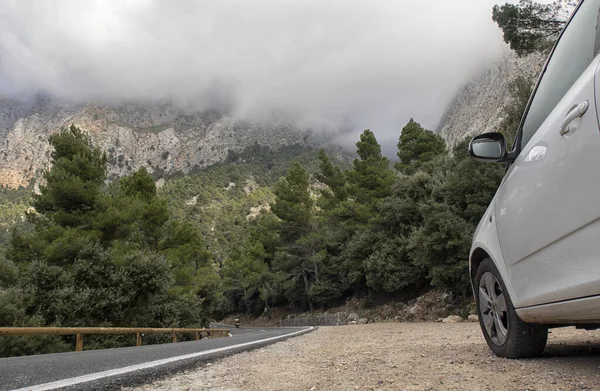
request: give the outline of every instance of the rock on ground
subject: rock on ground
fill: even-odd
[[[442,320],[443,323],[457,323],[462,322],[462,318],[460,316],[454,315],[450,315]]]
[[[127,390],[146,391],[186,390],[190,391],[315,390],[410,390],[534,390],[543,391],[600,389],[600,331],[589,332],[572,328],[553,329],[549,337],[549,344],[543,359],[509,360],[495,357],[485,344],[478,325],[473,323],[446,324],[442,323],[384,323],[320,328],[314,332],[256,350],[242,353],[219,360],[209,366],[203,366],[145,386]]]

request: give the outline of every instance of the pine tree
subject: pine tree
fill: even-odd
[[[445,153],[446,146],[444,140],[438,135],[430,131],[425,129],[418,123],[411,118],[407,124],[403,127],[398,144],[398,154],[399,161],[396,165],[397,169],[406,174],[411,174],[417,171],[424,163],[428,162]]]
[[[543,4],[528,0],[520,0],[518,4],[506,3],[500,6],[496,4],[493,8],[492,18],[503,32],[503,39],[520,57],[533,52],[549,50],[566,24],[568,15],[577,3],[569,0],[562,0],[549,4]]]
[[[89,224],[89,212],[93,211],[103,183],[106,178],[106,156],[97,148],[93,147],[89,138],[76,125],[72,125],[67,129],[63,129],[58,133],[51,135],[49,140],[54,150],[51,155],[52,161],[52,169],[44,173],[45,185],[41,186],[41,194],[35,197],[34,206],[38,212],[43,213],[61,226],[80,226]]]
[[[309,297],[309,292],[313,283],[318,276],[318,266],[315,255],[319,246],[316,242],[321,239],[310,235],[314,224],[312,212],[314,202],[311,197],[309,187],[309,175],[300,164],[295,162],[289,170],[287,176],[279,181],[275,190],[276,199],[272,209],[274,213],[281,221],[279,225],[280,246],[276,256],[274,270],[284,273],[284,293],[290,301],[308,305],[312,311],[313,303]]]
[[[8,252],[8,257],[17,263],[28,262],[33,259],[44,259],[51,264],[72,264],[81,249],[96,242],[103,235],[93,227],[98,214],[98,206],[101,199],[106,175],[106,156],[101,150],[93,146],[89,137],[74,125],[50,136],[49,142],[53,148],[52,156],[52,168],[44,174],[45,184],[40,187],[40,194],[34,197],[33,205],[38,213],[28,215],[35,226],[35,234],[31,235],[16,233],[11,240],[11,247]]]
[[[151,175],[147,171],[145,167],[143,167],[129,175],[120,179],[120,191],[123,195],[135,198],[140,198],[147,202],[151,202],[156,197],[157,193],[155,182]]]
[[[305,169],[296,161],[290,168],[286,177],[281,179],[277,184],[275,190],[276,201],[272,207],[273,212],[282,222],[280,227],[281,239],[283,243],[292,243],[308,233],[310,229],[311,212],[313,205],[313,201],[310,195],[309,188],[309,175]]]
[[[262,245],[260,242],[252,243],[248,242],[244,249],[225,261],[222,270],[224,287],[229,297],[243,304],[244,309],[247,314],[251,313],[257,303],[263,301],[268,307],[269,293],[269,284],[273,278],[265,261],[266,254]]]
[[[438,288],[450,290],[464,296],[468,294],[469,287],[468,264],[468,257],[473,231],[473,227],[456,213],[451,206],[444,203],[429,203],[420,207],[424,218],[423,224],[417,228],[410,236],[408,249],[412,262],[427,271],[432,284]]]
[[[352,169],[347,172],[348,184],[348,199],[342,202],[335,212],[336,218],[340,220],[346,236],[339,236],[344,239],[344,244],[339,248],[340,272],[344,288],[359,293],[365,293],[367,287],[365,271],[365,262],[370,253],[376,249],[379,244],[381,237],[373,229],[379,219],[380,208],[384,199],[392,194],[393,186],[397,178],[396,173],[390,167],[389,160],[381,154],[381,148],[372,132],[368,128],[361,135],[356,145],[359,158],[354,160]]]
[[[320,172],[315,176],[318,180],[328,186],[329,192],[324,192],[323,196],[327,198],[333,197],[337,202],[342,201],[347,198],[346,179],[344,173],[340,167],[333,164],[327,155],[325,150],[321,149],[318,156],[319,162],[319,168]]]
[[[376,206],[378,200],[390,195],[395,178],[395,174],[390,168],[389,160],[381,154],[381,148],[371,130],[367,129],[360,135],[360,140],[356,143],[359,159],[355,159],[353,163],[353,169],[348,172],[348,180],[350,184],[350,194],[356,201],[366,206]]]

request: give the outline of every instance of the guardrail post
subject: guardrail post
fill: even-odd
[[[79,352],[83,350],[83,335],[81,334],[76,334],[76,352],[77,350]]]
[[[123,328],[115,327],[113,328],[99,327],[5,327],[0,327],[0,336],[25,336],[48,335],[76,335],[76,351],[83,351],[83,339],[84,335],[98,335],[127,334],[136,335],[136,346],[141,346],[143,341],[144,333],[172,333],[172,343],[177,342],[177,333],[186,334],[190,334],[194,333],[196,340],[225,336],[228,336],[229,330],[225,329],[187,328]]]

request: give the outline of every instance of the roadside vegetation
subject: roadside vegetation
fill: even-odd
[[[28,229],[14,228],[3,266],[3,288],[0,292],[0,325],[5,326],[130,326],[157,327],[200,326],[208,324],[206,304],[212,296],[202,297],[198,292],[215,292],[211,285],[217,273],[206,250],[199,230],[189,222],[170,218],[166,199],[158,197],[153,179],[144,168],[105,187],[107,156],[91,144],[89,138],[74,125],[50,137],[50,142],[54,149],[52,156],[52,169],[43,176],[46,183],[32,201],[33,210],[27,213]],[[0,345],[0,355],[4,356],[70,350],[65,338],[5,338]],[[125,342],[117,338],[106,339],[107,346],[117,346]]]

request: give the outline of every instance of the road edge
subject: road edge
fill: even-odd
[[[202,361],[206,363],[244,351],[249,351],[315,331],[319,327],[308,327],[302,330],[279,336],[271,337],[256,341],[247,342],[227,347],[217,348],[199,352],[152,361],[146,363],[133,365],[121,368],[108,370],[42,384],[11,390],[16,391],[80,390],[83,388],[97,390],[119,390],[123,387],[136,386],[149,383],[199,366]]]

